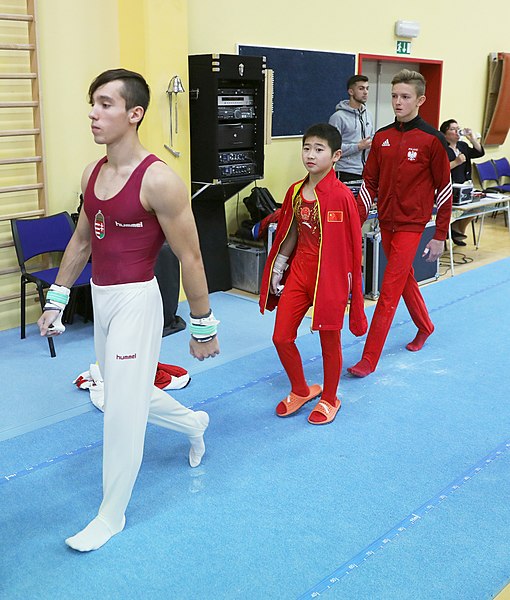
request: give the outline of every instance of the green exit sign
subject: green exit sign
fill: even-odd
[[[406,41],[398,40],[396,46],[396,53],[402,55],[410,55],[411,53],[411,41]]]

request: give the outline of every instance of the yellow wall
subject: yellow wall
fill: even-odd
[[[480,2],[468,0],[455,4],[446,4],[439,0],[411,3],[407,0],[395,0],[390,3],[382,3],[378,0],[369,0],[361,6],[329,0],[315,4],[303,0],[285,1],[264,0],[243,4],[242,11],[236,11],[229,0],[216,0],[212,3],[195,0],[189,0],[189,54],[217,52],[224,53],[236,53],[237,44],[247,44],[345,52],[378,54],[395,56],[394,23],[398,20],[411,20],[420,22],[422,32],[412,43],[412,57],[444,60],[441,119],[453,118],[477,131],[481,131],[485,100],[488,54],[495,51],[509,51],[508,20],[503,18],[488,18]],[[268,187],[277,200],[281,201],[288,185],[304,174],[300,159],[300,140],[275,140],[266,150],[265,179],[260,184]],[[490,10],[491,15],[508,15],[508,0],[493,0]],[[505,145],[488,151],[488,157],[510,156],[510,135]],[[235,198],[227,204],[231,233],[235,228]],[[331,99],[332,113],[336,102],[343,96],[344,82],[339,82],[339,96]]]
[[[176,158],[164,148],[164,144],[169,144],[169,102],[166,92],[170,79],[175,75],[179,75],[187,92],[188,88],[187,42],[188,34],[187,11],[187,0],[119,0],[120,46],[122,66],[143,73],[150,85],[152,94],[151,105],[140,131],[141,140],[147,148],[162,158],[189,184],[189,119],[187,94],[179,94],[178,99],[178,133],[173,135],[173,147],[182,154]]]
[[[86,164],[102,155],[103,149],[95,144],[90,133],[90,122],[87,116],[89,110],[87,90],[92,79],[103,70],[117,66],[119,61],[119,44],[117,6],[116,0],[88,0],[84,2],[70,2],[66,0],[43,0],[38,2],[38,15],[39,53],[44,122],[48,200],[52,212],[63,210],[74,211],[78,204],[81,174]]]
[[[38,0],[39,27],[39,51],[44,111],[48,193],[51,212],[76,209],[81,176],[84,166],[104,153],[104,147],[95,144],[91,135],[88,114],[87,89],[93,78],[103,70],[120,67],[141,71],[146,76],[152,91],[151,107],[140,131],[142,142],[168,162],[185,180],[189,180],[189,122],[185,94],[180,100],[181,132],[176,140],[182,147],[184,156],[174,160],[163,147],[167,137],[169,115],[166,90],[170,77],[178,72],[187,85],[187,9],[186,0],[54,0]]]

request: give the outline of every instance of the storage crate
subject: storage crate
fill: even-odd
[[[255,294],[259,294],[263,270],[267,256],[264,247],[252,246],[247,244],[229,241],[228,246],[228,250],[230,259],[232,286],[234,288]]]

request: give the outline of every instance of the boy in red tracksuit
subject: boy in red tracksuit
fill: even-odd
[[[450,168],[445,139],[418,115],[419,108],[425,101],[425,80],[420,73],[404,69],[392,79],[392,103],[396,118],[395,122],[379,130],[375,135],[363,174],[363,184],[357,199],[361,222],[365,220],[372,203],[377,199],[378,214],[383,248],[388,261],[382,282],[381,291],[371,323],[361,360],[347,371],[357,377],[365,377],[376,369],[399,300],[402,296],[418,330],[415,338],[405,347],[411,351],[419,351],[434,329],[414,275],[412,264],[424,229],[431,218],[434,204],[437,208],[435,236],[426,246],[422,256],[429,262],[437,261],[443,252],[451,215],[452,195]]]
[[[276,415],[285,417],[297,412],[304,404],[323,393],[321,399],[311,412],[308,421],[313,424],[325,424],[333,421],[341,405],[337,392],[342,363],[340,336],[345,310],[350,296],[349,326],[354,335],[363,335],[367,328],[362,292],[361,273],[361,229],[355,201],[351,191],[336,178],[333,167],[341,155],[341,136],[336,128],[328,124],[318,124],[309,128],[303,136],[302,159],[309,176],[289,187],[282,207],[275,238],[266,263],[261,284],[260,307],[262,313],[278,306],[273,339],[278,354],[291,383],[291,393],[276,406]],[[308,387],[304,374],[301,358],[295,343],[298,327],[310,306],[313,310],[311,329],[319,331],[323,358],[324,388],[317,384]]]

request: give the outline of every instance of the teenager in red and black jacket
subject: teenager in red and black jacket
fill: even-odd
[[[411,351],[419,351],[434,329],[414,275],[412,264],[425,226],[430,221],[435,204],[437,208],[435,236],[424,249],[423,258],[430,263],[436,261],[443,252],[451,215],[452,191],[449,162],[444,137],[418,116],[419,108],[425,101],[425,80],[420,73],[404,69],[392,79],[392,104],[396,117],[395,123],[379,130],[374,137],[370,154],[363,173],[363,184],[357,199],[361,222],[365,220],[372,203],[376,201],[383,248],[388,261],[383,278],[380,294],[370,327],[361,360],[348,370],[353,376],[364,377],[376,369],[390,327],[400,298],[403,297],[412,319],[418,329],[416,337],[405,347]]]

